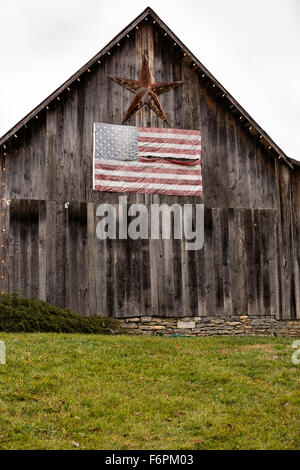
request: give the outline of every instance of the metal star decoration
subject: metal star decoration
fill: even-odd
[[[122,78],[108,75],[111,79],[128,90],[135,94],[129,107],[122,121],[122,125],[136,112],[145,105],[147,105],[170,127],[167,117],[159,101],[158,96],[184,83],[183,81],[169,82],[157,82],[153,81],[148,62],[144,52],[142,62],[142,66],[139,80],[135,80],[126,78]]]

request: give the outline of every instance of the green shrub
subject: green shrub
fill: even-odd
[[[11,332],[53,332],[76,333],[119,333],[123,332],[120,322],[117,319],[92,316],[90,317],[84,317],[69,309],[64,309],[53,306],[43,301],[33,298],[23,298],[16,294],[4,294],[0,296],[0,331]]]

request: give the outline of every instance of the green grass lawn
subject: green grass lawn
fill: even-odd
[[[6,341],[7,365],[0,365],[0,449],[251,449],[296,449],[300,447],[299,386],[300,366],[291,364],[292,339],[269,337],[210,337],[200,338],[117,336],[43,333],[30,334],[0,333],[0,340]]]

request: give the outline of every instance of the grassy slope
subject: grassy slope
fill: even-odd
[[[299,449],[299,377],[300,367],[291,363],[291,339],[267,337],[240,337],[176,338],[122,336],[47,334],[12,334],[1,333],[0,338],[7,344],[7,365],[0,365],[0,449],[63,449],[76,448],[77,442],[81,449]]]

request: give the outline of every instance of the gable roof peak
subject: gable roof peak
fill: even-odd
[[[37,117],[39,113],[45,109],[48,110],[50,102],[56,100],[60,100],[60,95],[67,90],[70,91],[70,86],[80,79],[81,75],[90,71],[90,67],[97,63],[101,64],[101,58],[107,54],[110,55],[110,51],[116,46],[119,46],[119,41],[125,37],[129,37],[129,33],[142,21],[146,19],[149,14],[157,25],[164,30],[165,36],[169,36],[173,41],[174,45],[178,46],[189,59],[192,67],[200,72],[202,77],[227,101],[231,110],[240,114],[241,124],[248,127],[250,131],[254,130],[260,141],[275,157],[282,159],[293,169],[292,160],[288,158],[284,152],[279,148],[271,138],[217,80],[180,40],[168,27],[160,18],[151,7],[147,6],[140,15],[139,15],[97,54],[88,62],[50,95],[39,105],[35,108],[5,134],[0,139],[0,149],[9,139],[13,137],[17,138],[17,132],[31,120]]]

